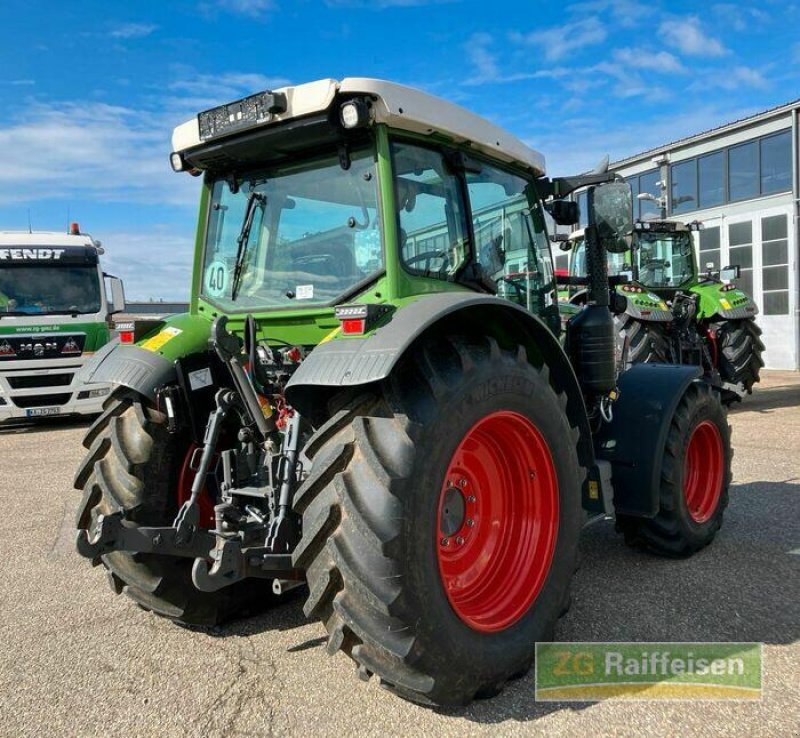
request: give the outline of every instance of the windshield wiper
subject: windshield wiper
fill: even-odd
[[[266,202],[266,196],[254,190],[249,193],[245,209],[242,225],[237,241],[238,245],[231,290],[231,300],[235,301],[237,296],[248,246],[250,233],[253,223],[256,205],[263,208]]]
[[[22,311],[17,311],[11,310],[13,311],[0,311],[0,319],[6,316],[28,316],[33,314]]]

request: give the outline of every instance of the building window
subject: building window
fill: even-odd
[[[748,199],[757,196],[759,192],[759,179],[758,146],[757,140],[729,148],[728,169],[728,178],[729,200],[732,201]]]
[[[715,226],[699,231],[699,269],[701,273],[710,270],[720,270],[720,226]]]
[[[676,214],[697,209],[697,159],[692,159],[672,165],[670,169],[671,185],[671,212]]]
[[[761,194],[768,194],[791,190],[791,142],[790,131],[785,131],[779,134],[760,139],[760,161]]]
[[[723,204],[725,199],[725,178],[724,174],[725,160],[723,151],[719,151],[698,158],[698,176],[699,182],[698,207],[702,209]]]
[[[740,269],[740,277],[736,281],[737,286],[752,296],[753,292],[753,257],[752,253],[753,245],[753,235],[752,220],[738,223],[730,224],[728,228],[729,250],[728,264],[732,266],[738,265]]]
[[[638,180],[638,189],[637,194],[648,193],[659,199],[662,195],[660,170],[654,169],[639,175]],[[658,204],[650,200],[639,200],[639,216],[641,219],[650,218],[657,218],[661,217],[661,210]],[[634,215],[637,209],[634,206]]]
[[[762,287],[763,301],[762,310],[765,315],[780,315],[788,313],[788,230],[787,217],[783,215],[766,217],[761,220],[762,234]]]

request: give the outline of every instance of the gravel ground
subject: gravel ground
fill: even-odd
[[[715,544],[687,561],[667,561],[625,548],[610,522],[594,523],[582,535],[583,564],[575,579],[573,609],[559,622],[558,640],[707,640],[764,642],[764,696],[761,702],[538,704],[534,701],[532,674],[512,684],[501,696],[455,711],[436,711],[411,705],[358,678],[350,661],[344,656],[327,657],[321,625],[304,621],[299,593],[274,610],[219,629],[202,631],[181,628],[136,608],[127,598],[113,595],[102,572],[74,554],[73,520],[80,495],[70,485],[80,455],[83,424],[7,429],[0,432],[0,606],[0,736],[86,736],[437,735],[589,735],[598,736],[683,735],[800,736],[800,516],[800,374],[770,372],[754,396],[731,414],[736,452],[730,506]]]

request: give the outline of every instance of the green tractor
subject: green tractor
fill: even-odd
[[[552,639],[556,620],[568,608],[581,528],[589,518],[612,514],[628,542],[667,556],[687,556],[711,542],[720,526],[730,483],[730,432],[719,390],[697,367],[639,364],[618,375],[605,252],[626,247],[619,235],[630,231],[630,188],[607,174],[565,180],[546,177],[543,157],[503,130],[450,103],[393,83],[361,78],[321,81],[258,94],[202,113],[174,131],[172,168],[203,177],[190,313],[135,327],[135,344],[100,351],[86,373],[117,388],[83,442],[88,450],[74,481],[84,495],[78,519],[77,551],[107,570],[112,587],[145,609],[183,624],[210,625],[271,602],[292,587],[307,584],[304,612],[325,624],[329,653],[345,652],[365,680],[374,675],[398,695],[425,704],[460,705],[495,692],[531,667],[535,642]],[[591,270],[588,305],[570,323],[562,346],[545,209],[560,223],[575,223],[578,208],[563,198],[578,186],[589,186],[591,205],[586,237]]]
[[[627,362],[693,363],[719,375],[724,387],[723,398],[726,403],[740,400],[759,380],[764,346],[760,338],[761,331],[755,321],[759,309],[754,301],[732,282],[739,277],[739,267],[728,267],[718,272],[699,270],[693,246],[692,233],[703,228],[699,221],[687,224],[664,220],[636,221],[631,249],[622,253],[608,255],[608,269],[616,294],[612,306],[621,342],[627,346]],[[561,281],[561,287],[569,289],[569,304],[579,306],[585,303],[586,248],[582,230],[577,230],[562,244],[561,249],[570,251],[570,275]],[[563,317],[570,317],[576,310],[561,303]]]

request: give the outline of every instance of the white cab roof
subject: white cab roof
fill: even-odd
[[[89,234],[73,235],[61,232],[42,231],[38,232],[18,231],[0,231],[0,245],[5,246],[97,246]]]
[[[545,174],[545,157],[510,133],[462,107],[415,89],[382,80],[367,78],[346,78],[340,81],[329,79],[272,90],[286,95],[287,111],[260,125],[268,126],[273,123],[324,111],[332,104],[337,94],[352,95],[364,94],[374,97],[376,101],[373,107],[375,122],[387,124],[391,127],[427,135],[436,133],[447,135],[457,143],[468,143],[477,150],[501,161],[517,163],[532,169],[540,176]],[[175,128],[172,139],[173,151],[183,151],[201,145],[197,117]]]

